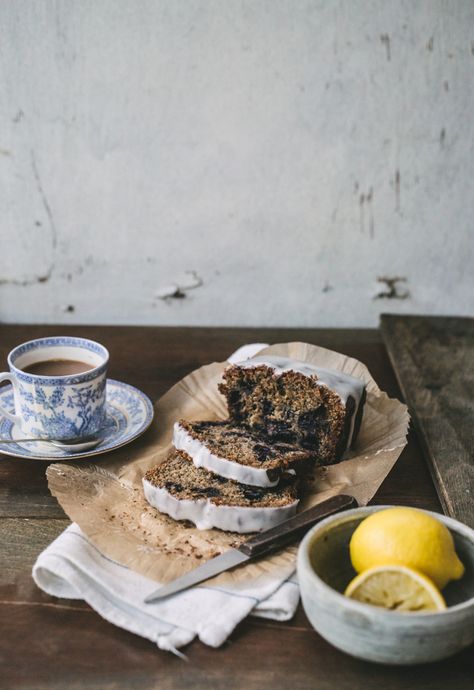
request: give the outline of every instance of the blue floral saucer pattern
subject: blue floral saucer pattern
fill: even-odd
[[[153,406],[149,398],[142,392],[133,386],[115,380],[107,379],[106,388],[106,423],[97,435],[103,439],[99,445],[92,449],[81,453],[72,452],[57,448],[45,442],[35,442],[12,444],[2,444],[0,439],[0,453],[24,459],[52,460],[77,459],[99,455],[117,448],[131,442],[143,433],[150,425],[153,419]],[[0,414],[0,438],[15,439],[25,438],[25,433],[18,427]],[[0,404],[8,410],[14,411],[13,391],[11,385],[0,388]]]

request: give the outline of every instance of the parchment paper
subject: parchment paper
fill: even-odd
[[[216,387],[228,362],[210,364],[194,371],[169,390],[155,405],[155,416],[152,426],[139,441],[115,452],[98,463],[58,463],[48,466],[47,475],[50,489],[72,521],[76,522],[103,553],[134,570],[159,582],[167,582],[249,537],[216,530],[201,531],[184,523],[175,521],[152,508],[144,498],[141,480],[147,469],[164,459],[171,445],[173,423],[178,419],[199,420],[225,419],[227,415],[225,401]],[[406,406],[381,392],[365,365],[342,354],[312,345],[297,342],[271,346],[259,353],[288,356],[327,368],[340,370],[364,380],[367,385],[367,400],[355,451],[351,452],[344,461],[330,467],[317,469],[299,509],[304,509],[336,494],[345,493],[355,496],[361,506],[367,504],[392,468],[406,443],[409,418]],[[286,568],[294,561],[296,550],[295,545],[276,555],[220,576],[216,581],[242,581],[248,577],[266,577],[274,569]]]

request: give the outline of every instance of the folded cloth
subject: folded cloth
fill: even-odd
[[[50,595],[63,598],[84,600],[107,621],[155,642],[161,649],[172,651],[182,656],[177,650],[197,637],[208,646],[217,647],[224,642],[238,624],[249,614],[281,621],[290,619],[294,615],[299,599],[299,590],[293,566],[285,566],[252,580],[226,587],[203,584],[151,604],[144,604],[143,600],[159,586],[157,582],[141,575],[101,553],[82,531],[74,522],[51,544],[38,557],[32,572],[33,578],[38,587]],[[265,344],[255,344],[241,347],[228,359],[232,362],[241,361],[256,354]]]
[[[202,642],[213,647],[220,646],[232,632],[238,623],[250,614],[277,620],[288,620],[294,615],[299,599],[299,591],[294,573],[290,568],[231,587],[214,587],[210,584],[197,586],[161,601],[150,604],[143,604],[143,599],[158,588],[157,582],[141,575],[104,555],[91,543],[74,522],[50,545],[39,556],[33,568],[34,582],[45,592],[53,596],[71,599],[83,599],[105,619],[116,625],[155,642],[162,649],[172,651],[189,643],[197,635]]]

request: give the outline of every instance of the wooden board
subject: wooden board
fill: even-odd
[[[453,317],[430,317],[383,314],[381,318],[381,329],[391,361],[424,450],[441,503],[445,513],[474,528],[474,319]]]

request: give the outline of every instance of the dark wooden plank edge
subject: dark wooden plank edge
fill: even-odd
[[[405,380],[400,370],[398,358],[399,354],[395,345],[397,341],[397,326],[402,325],[404,319],[409,319],[437,318],[410,315],[380,314],[380,329],[390,361],[403,396],[409,408],[411,418],[427,464],[444,513],[449,516],[454,518],[474,528],[474,517],[472,507],[465,510],[454,505],[449,492],[451,485],[446,485],[446,477],[441,474],[428,439],[429,437],[422,417],[418,412],[416,402],[405,384]],[[439,317],[449,321],[450,317]],[[408,350],[405,355],[410,357]],[[465,486],[468,493],[469,487]]]

